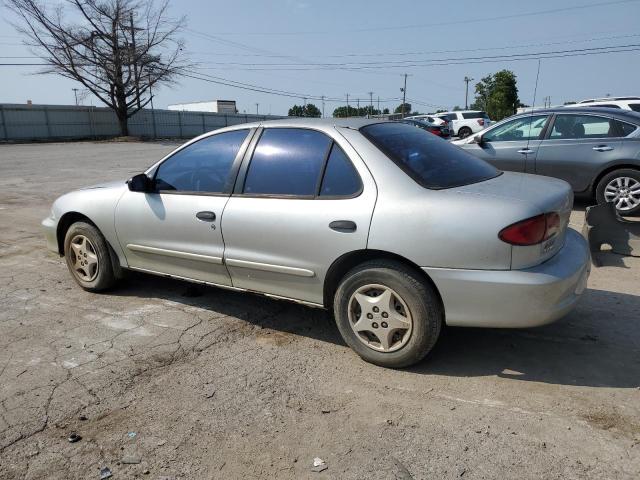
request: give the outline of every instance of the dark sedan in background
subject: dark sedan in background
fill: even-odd
[[[614,202],[618,211],[624,215],[640,214],[640,113],[617,109],[588,107],[571,109],[559,107],[551,109],[537,110],[510,117],[473,136],[452,142],[465,150],[489,162],[501,170],[532,173],[559,178],[568,182],[577,195],[595,197],[598,203]]]

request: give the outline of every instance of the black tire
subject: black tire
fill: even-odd
[[[460,139],[466,138],[472,134],[472,130],[468,127],[461,127],[458,132],[458,135]]]
[[[605,195],[605,189],[609,183],[613,181],[617,178],[625,177],[633,179],[640,184],[640,170],[630,169],[619,169],[608,173],[600,180],[596,188],[596,200],[599,205],[607,202]],[[640,214],[640,203],[638,206],[626,210],[618,209],[618,212],[622,215],[627,216]]]
[[[391,260],[375,260],[366,262],[354,268],[343,277],[334,297],[334,315],[341,334],[346,343],[364,360],[379,366],[391,368],[403,368],[419,362],[432,350],[439,336],[442,327],[444,316],[438,295],[432,286],[415,270],[399,262]],[[412,329],[406,343],[397,350],[384,352],[375,350],[365,344],[351,326],[349,315],[349,305],[352,295],[359,289],[370,284],[377,284],[391,289],[399,295],[406,305],[413,319]]]
[[[67,266],[73,278],[79,286],[88,291],[95,292],[103,291],[113,287],[116,282],[116,278],[108,244],[98,229],[93,225],[83,222],[76,222],[71,225],[66,233],[64,241],[64,255]],[[89,269],[78,270],[78,265],[77,260],[82,261],[87,266],[90,262]],[[72,245],[72,241],[77,248],[84,244],[84,254],[76,255],[76,249]],[[82,238],[88,239],[87,243],[82,243]],[[92,255],[96,257],[95,269]],[[90,260],[86,262],[87,254]]]

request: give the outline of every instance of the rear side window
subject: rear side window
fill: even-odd
[[[257,194],[303,196],[315,196],[318,183],[327,153],[332,141],[329,137],[320,132],[312,130],[292,128],[267,128],[263,132],[257,144],[250,163],[245,181],[243,192],[247,194]]]
[[[612,108],[620,109],[621,108],[619,105],[613,104],[595,104],[597,105],[593,105],[593,107],[597,107]]]
[[[619,128],[622,133],[622,136],[625,137],[629,135],[634,132],[637,128],[637,126],[626,122],[618,121],[617,120],[618,126]]]
[[[225,186],[229,180],[233,163],[249,131],[248,128],[214,135],[204,138],[180,150],[166,160],[158,167],[155,178],[156,191],[223,193]]]
[[[628,104],[631,110],[638,112],[640,112],[640,103],[630,103]]]
[[[360,129],[361,133],[420,185],[432,189],[443,189],[480,182],[498,176],[501,172],[482,160],[424,130],[413,128],[405,124],[390,122],[369,125]]]
[[[594,138],[613,137],[617,136],[614,120],[609,118],[590,115],[558,115],[555,120],[550,137],[552,139],[585,139]]]
[[[362,187],[362,184],[359,176],[353,165],[344,152],[339,146],[334,143],[328,160],[321,187],[320,196],[352,196],[358,194]]]
[[[484,112],[463,112],[462,115],[464,119],[473,119],[488,118],[488,115]]]

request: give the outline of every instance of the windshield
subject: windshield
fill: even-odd
[[[472,155],[440,138],[421,129],[414,128],[405,124],[389,122],[369,125],[360,129],[361,133],[420,185],[430,189],[442,189],[471,184],[487,180],[497,176],[502,173],[486,162]]]

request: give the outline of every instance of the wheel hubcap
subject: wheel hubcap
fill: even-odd
[[[628,211],[640,206],[640,182],[633,178],[629,177],[618,177],[611,180],[606,186],[604,192],[604,197],[607,202],[613,202],[619,211]]]
[[[350,325],[359,340],[372,349],[377,351],[388,352],[396,351],[405,345],[411,336],[413,323],[412,316],[404,300],[393,290],[385,286],[376,284],[370,284],[359,288],[350,298],[348,315]]]
[[[83,281],[89,282],[95,279],[98,273],[98,259],[95,247],[87,237],[83,235],[75,235],[70,242],[70,249],[69,254],[70,264],[76,276]]]

